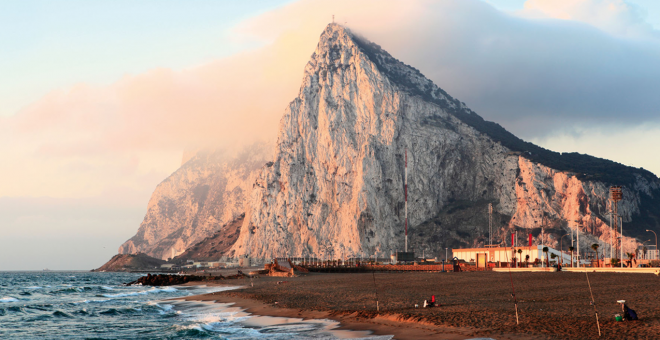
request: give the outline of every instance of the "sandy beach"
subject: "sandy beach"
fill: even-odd
[[[238,280],[230,284],[244,285],[241,289],[188,298],[199,300],[215,300],[221,302],[233,302],[252,314],[308,318],[329,318],[340,322],[345,329],[371,330],[376,334],[393,334],[396,339],[462,339],[480,337],[502,339],[599,339],[594,310],[585,273],[512,273],[517,298],[520,324],[517,326],[509,273],[474,272],[470,273],[374,273],[348,274],[307,274],[292,278],[277,278],[265,277]],[[589,277],[599,314],[602,339],[655,339],[660,333],[659,277],[648,274],[590,273]],[[616,322],[613,316],[621,311],[616,300],[627,300],[630,307],[638,312],[640,320],[632,322]],[[428,299],[434,294],[441,306],[436,308],[421,308],[424,299]],[[380,311],[376,310],[376,292]],[[229,284],[225,280],[217,284]]]

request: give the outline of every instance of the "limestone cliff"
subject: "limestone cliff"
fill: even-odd
[[[491,202],[495,208],[492,238],[495,244],[508,239],[511,232],[518,231],[519,242],[525,242],[529,232],[540,242],[542,226],[545,244],[557,247],[562,235],[579,229],[581,247],[585,250],[598,241],[607,255],[612,234],[608,219],[608,187],[613,184],[623,185],[625,198],[621,205],[626,236],[640,237],[646,228],[660,231],[660,180],[649,172],[590,156],[571,153],[556,153],[523,141],[495,123],[486,121],[441,89],[415,69],[398,61],[378,46],[339,25],[330,24],[322,34],[318,45],[305,69],[299,94],[286,109],[282,118],[274,155],[263,147],[256,147],[231,158],[222,153],[199,153],[158,186],[149,204],[147,215],[136,236],[123,245],[119,252],[143,252],[159,258],[171,257],[171,248],[179,252],[207,237],[196,249],[212,249],[230,256],[249,255],[254,257],[328,255],[337,257],[378,252],[382,255],[404,248],[404,162],[408,158],[409,249],[441,257],[446,247],[477,246],[489,242],[487,207]],[[236,240],[236,222],[242,220]],[[626,238],[628,245],[636,244],[636,239]],[[218,239],[223,233],[227,234],[220,246]]]
[[[254,144],[236,153],[221,150],[199,151],[170,176],[158,185],[149,202],[146,215],[138,230],[137,234],[119,248],[119,253],[124,254],[144,253],[157,258],[166,259],[183,252],[190,246],[219,231],[244,214],[244,202],[249,197],[256,170],[260,169],[272,155],[272,144]]]
[[[439,88],[415,69],[400,62],[374,44],[333,23],[322,34],[317,48],[306,67],[299,96],[292,101],[282,117],[274,162],[261,170],[247,204],[245,222],[231,255],[248,254],[257,257],[319,255],[348,256],[360,253],[388,252],[404,249],[404,161],[406,150],[408,159],[410,248],[419,252],[444,253],[444,247],[483,244],[487,239],[486,206],[494,202],[498,217],[493,237],[498,244],[511,230],[520,229],[519,237],[526,240],[528,230],[539,238],[541,224],[546,227],[546,244],[556,245],[557,239],[571,228],[579,228],[582,234],[581,243],[585,248],[599,238],[602,244],[610,241],[610,231],[604,220],[608,187],[604,182],[583,180],[588,174],[558,171],[529,159],[560,166],[579,166],[584,157],[574,156],[579,161],[567,162],[565,157],[520,140],[496,124],[487,122]],[[649,173],[629,168],[630,177],[623,209],[627,223],[639,212],[640,201],[660,196],[659,180]],[[612,162],[589,158],[585,160],[586,167],[603,163],[617,169],[623,166]],[[607,174],[599,174],[590,178],[608,179]]]

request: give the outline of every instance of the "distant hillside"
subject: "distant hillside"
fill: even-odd
[[[156,269],[160,267],[160,265],[166,263],[166,261],[154,258],[142,253],[138,254],[118,254],[112,257],[112,259],[99,268],[91,271],[97,271],[95,272],[104,271],[114,272],[123,271],[146,270]]]
[[[182,264],[187,260],[208,261],[216,261],[228,251],[238,238],[245,215],[243,214],[238,218],[222,227],[212,235],[190,247],[183,253],[175,257],[171,262],[173,263]]]

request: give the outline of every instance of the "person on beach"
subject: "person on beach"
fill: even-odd
[[[624,314],[623,316],[624,320],[632,321],[633,320],[638,320],[638,318],[636,312],[628,307],[625,303],[622,303],[622,309]]]

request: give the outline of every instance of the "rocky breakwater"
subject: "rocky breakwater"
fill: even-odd
[[[185,284],[191,282],[218,281],[216,280],[234,279],[245,278],[246,276],[239,271],[239,273],[231,276],[213,275],[202,276],[194,275],[175,275],[159,274],[155,275],[149,274],[146,275],[126,284],[128,286],[134,285],[153,286],[168,286]]]

